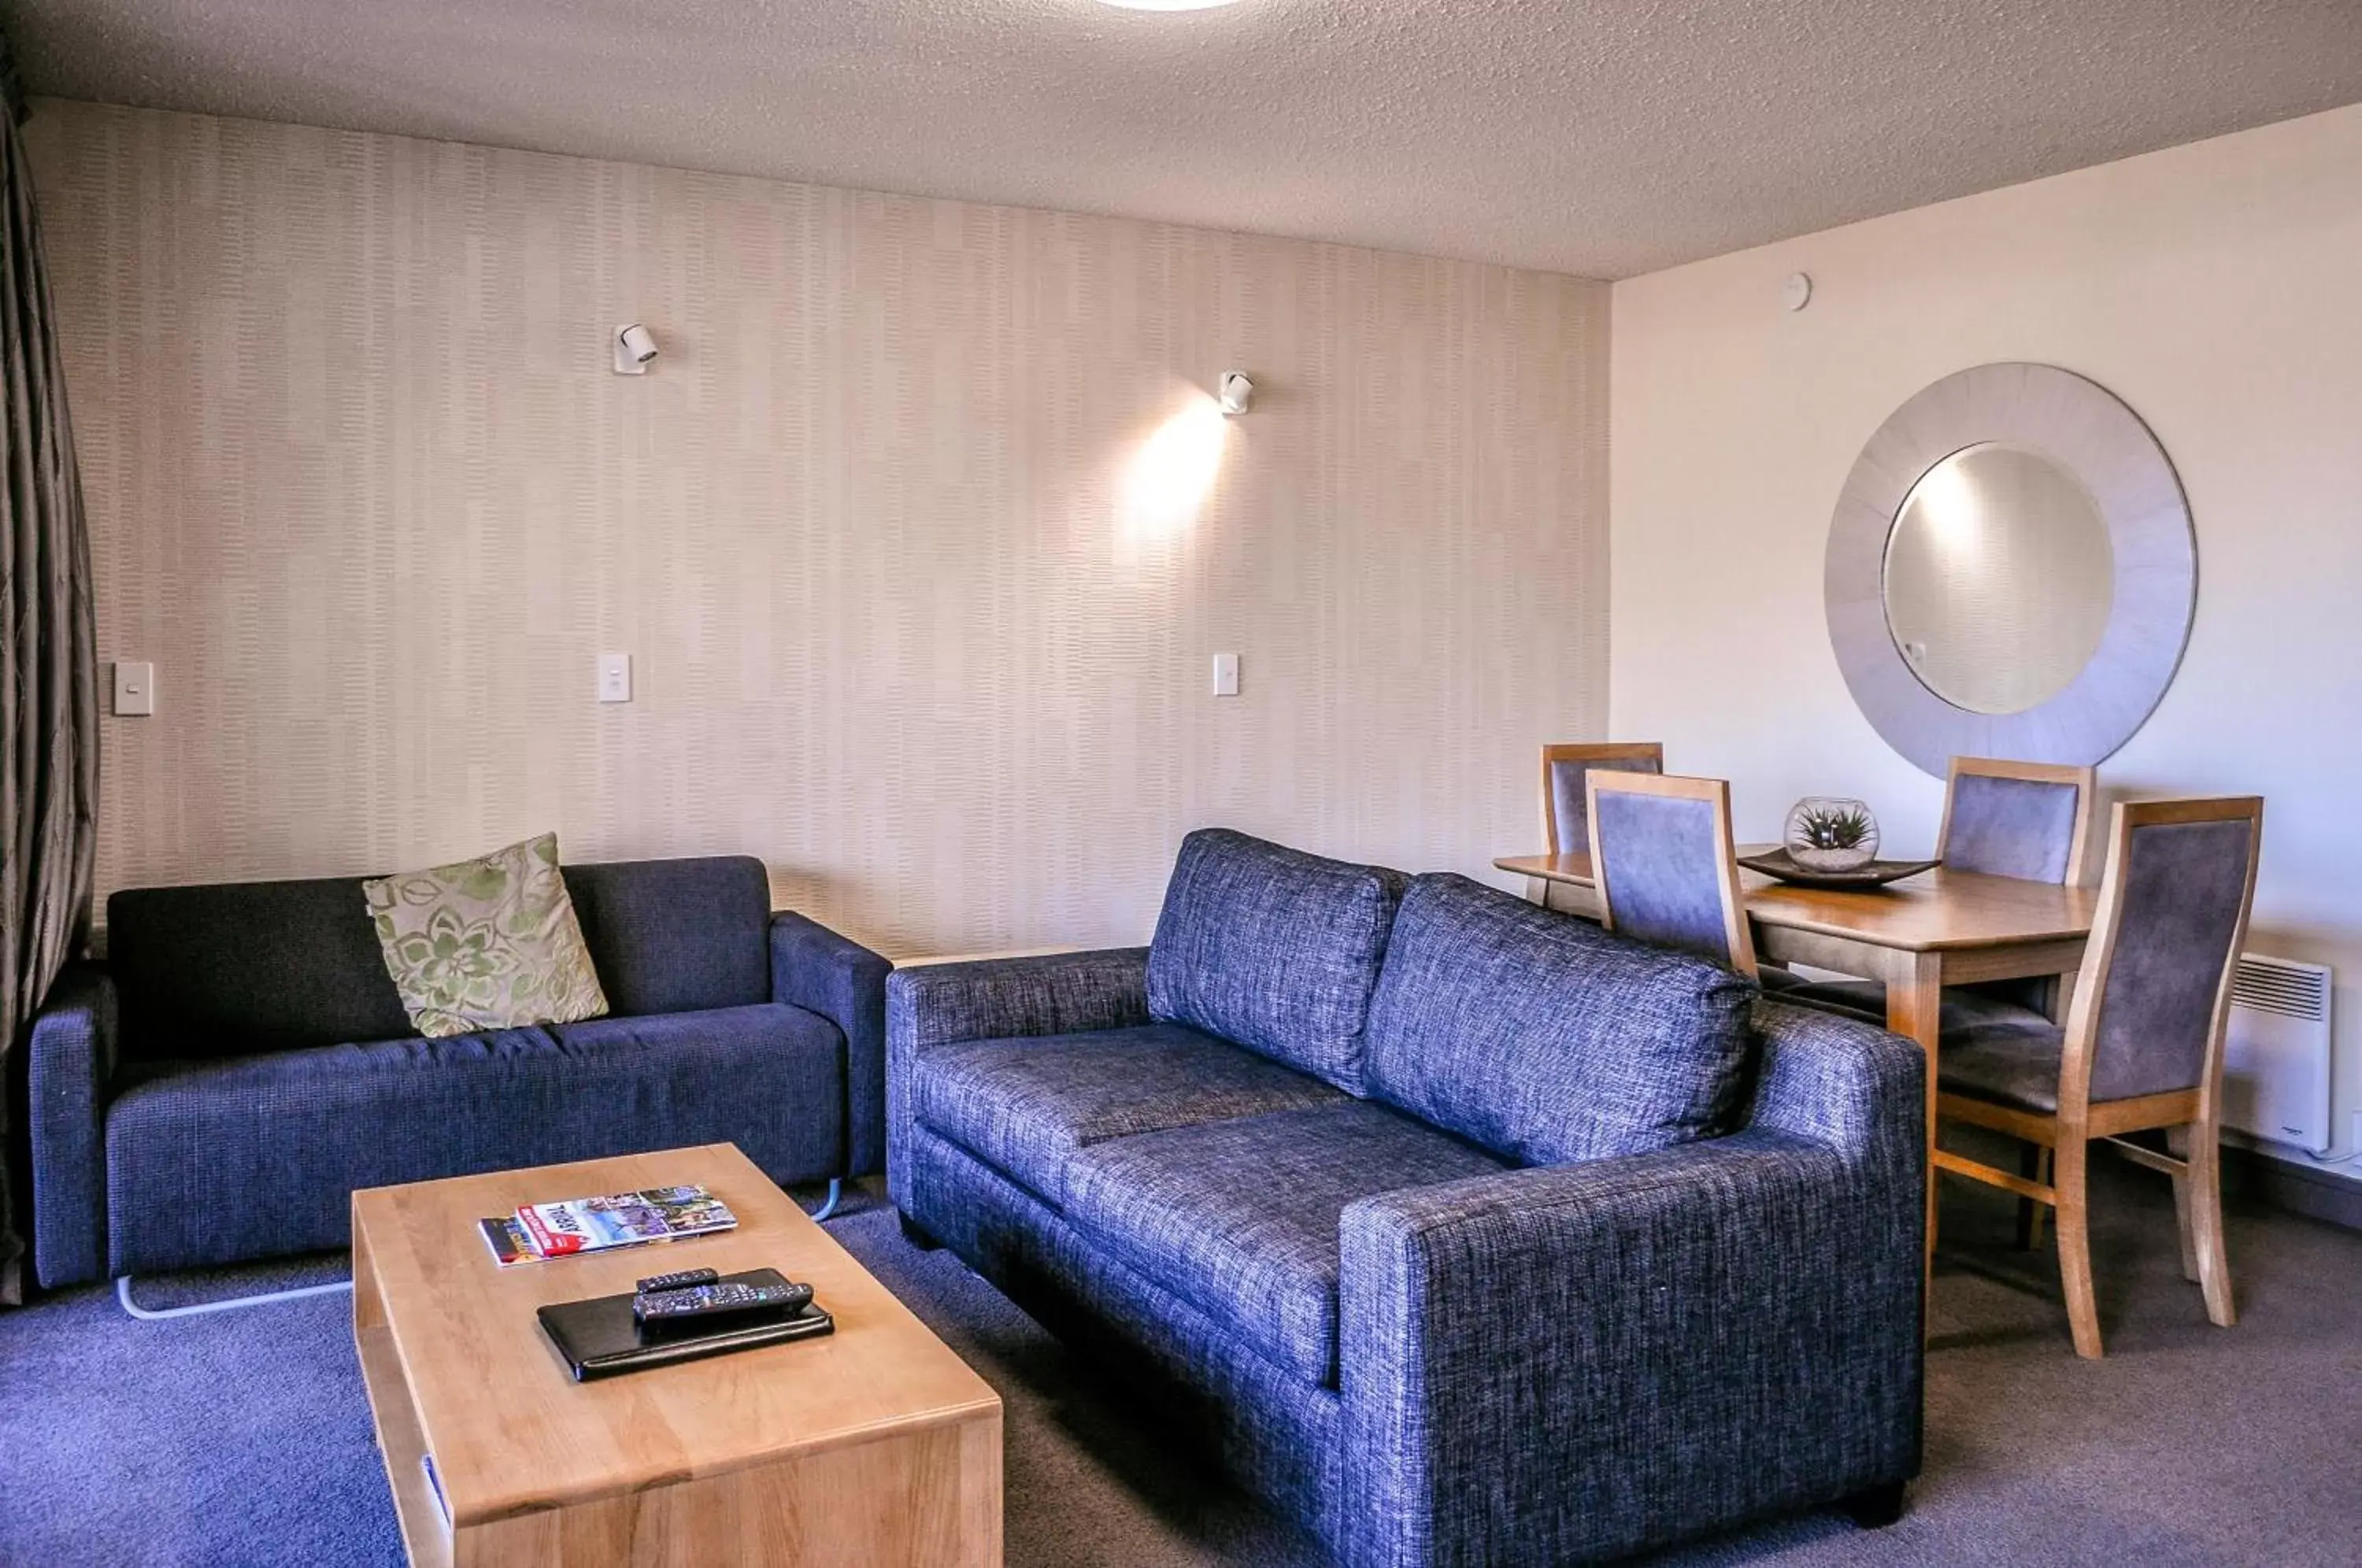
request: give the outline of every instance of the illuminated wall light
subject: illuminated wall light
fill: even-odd
[[[1194,522],[1218,475],[1227,435],[1226,419],[1216,401],[1199,394],[1153,433],[1133,458],[1121,484],[1121,516],[1127,530],[1138,537],[1163,537],[1178,532]]]

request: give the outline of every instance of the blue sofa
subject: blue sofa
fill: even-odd
[[[766,868],[753,857],[717,857],[567,867],[563,874],[612,1013],[596,1021],[428,1040],[414,1034],[391,980],[357,878],[122,890],[108,900],[108,961],[67,968],[29,1033],[28,1088],[36,1269],[47,1286],[348,1245],[349,1193],[360,1187],[684,1145],[731,1141],[782,1184],[876,1171],[884,1157],[883,958],[807,919],[771,910]]]
[[[1617,1556],[1765,1515],[1839,1501],[1890,1518],[1920,1460],[1924,1097],[1921,1053],[1869,1024],[1763,1001],[1753,984],[1696,959],[1643,946],[1451,875],[1404,878],[1210,830],[1185,842],[1151,947],[907,968],[889,980],[889,1188],[913,1239],[946,1245],[1062,1336],[1123,1363],[1176,1419],[1198,1426],[1236,1475],[1357,1568],[1570,1562]]]

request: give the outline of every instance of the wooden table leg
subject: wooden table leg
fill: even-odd
[[[1887,981],[1888,1029],[1920,1043],[1926,1055],[1926,1134],[1927,1142],[1926,1242],[1930,1273],[1937,1230],[1936,1150],[1938,1054],[1943,982],[1940,953],[1919,953],[1902,955],[1908,959],[1907,970]]]

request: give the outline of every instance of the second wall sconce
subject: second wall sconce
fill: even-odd
[[[646,373],[648,363],[657,357],[658,349],[653,336],[642,323],[633,323],[617,327],[613,340],[613,369],[616,374],[641,375]]]
[[[1246,373],[1237,370],[1224,372],[1218,383],[1218,401],[1221,413],[1227,416],[1238,416],[1251,410],[1255,389],[1253,381]]]

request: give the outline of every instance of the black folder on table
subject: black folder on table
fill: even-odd
[[[712,1326],[642,1327],[633,1315],[632,1293],[541,1307],[536,1316],[578,1382],[833,1332],[833,1319],[814,1301],[793,1313],[759,1314],[730,1318]],[[754,1286],[780,1286],[789,1282],[775,1270],[767,1268],[723,1275],[724,1280]]]

